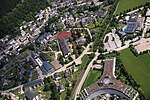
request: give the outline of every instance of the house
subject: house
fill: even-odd
[[[45,33],[38,38],[37,41],[37,42],[42,44],[46,44],[48,41],[49,40],[53,37],[52,36],[49,32],[47,33]]]
[[[146,13],[146,17],[150,17],[150,9],[148,9]]]
[[[65,78],[67,78],[71,77],[71,75],[69,71],[67,70],[65,70],[64,75]]]
[[[116,32],[118,33],[118,35],[122,37],[126,35],[126,33],[121,31]]]
[[[36,86],[42,85],[43,84],[43,80],[42,79],[39,79],[35,80],[25,84],[23,84],[23,88],[24,90],[30,87],[34,87],[33,88]]]
[[[65,89],[63,85],[60,85],[58,88],[58,90],[60,93],[64,91],[65,91]]]
[[[97,6],[103,3],[99,1],[101,0],[91,0],[93,1],[95,6]]]
[[[107,14],[102,10],[99,10],[96,17],[99,18],[103,17]]]
[[[72,86],[72,82],[68,80],[67,81],[69,87]]]
[[[53,71],[53,67],[48,63],[50,62],[44,61],[42,65],[41,67],[40,65],[40,68],[43,74],[46,75],[52,72]]]
[[[85,38],[80,37],[80,38],[76,40],[76,44],[82,46],[85,44],[86,40]]]
[[[39,54],[40,58],[44,61],[47,61],[48,63],[48,58],[42,53]]]
[[[70,38],[72,34],[70,33],[72,32],[63,32],[59,34],[57,34],[57,38],[59,39],[66,38],[64,39],[69,39],[69,36]]]
[[[73,73],[74,72],[78,71],[78,68],[74,66],[72,68]]]
[[[25,93],[25,96],[26,100],[40,100],[38,96],[38,95],[35,94],[31,91],[29,91]]]
[[[88,17],[81,18],[81,23],[82,21],[83,26],[87,26],[89,23],[90,22],[92,21],[92,16],[90,15],[86,16]]]
[[[54,79],[56,80],[60,80],[61,78],[61,77],[57,71],[55,74],[54,72]]]

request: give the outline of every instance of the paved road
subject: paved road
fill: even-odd
[[[82,78],[75,91],[75,96],[74,100],[76,100],[77,94],[79,94],[85,80],[89,72],[93,65],[93,61],[95,61],[99,55],[98,51],[97,53],[96,51],[95,56],[92,61],[91,61],[87,67],[87,68]]]
[[[89,48],[89,46],[93,44],[94,43],[92,43],[88,44],[88,45],[79,57],[73,61],[72,61],[69,63],[64,65],[64,66],[52,73],[48,76],[46,77],[52,76],[54,73],[59,72],[65,71],[67,68],[69,66],[75,62],[77,64],[81,64],[82,62],[82,60],[81,60],[84,55],[87,54],[88,54]]]
[[[139,11],[139,9],[141,10],[145,7],[140,7],[142,8],[139,8],[131,11],[126,14],[132,14]]]

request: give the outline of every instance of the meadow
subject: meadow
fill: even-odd
[[[102,71],[98,70],[91,70],[88,75],[82,87],[82,89],[83,89],[88,86],[96,82],[97,80],[98,82],[98,78],[99,80],[102,73]]]
[[[115,14],[120,14],[120,13],[129,9],[131,9],[131,10],[135,7],[142,5],[148,2],[150,2],[150,0],[120,0],[120,2],[119,3],[116,11]]]
[[[144,93],[144,94],[148,100],[150,100],[150,54],[141,55],[137,57],[129,50],[131,49],[126,49],[122,51],[121,50],[120,54],[123,64],[128,72],[133,78],[141,87]]]

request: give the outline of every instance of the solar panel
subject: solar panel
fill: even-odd
[[[138,25],[137,23],[129,23],[127,27],[124,31],[126,33],[134,33]]]

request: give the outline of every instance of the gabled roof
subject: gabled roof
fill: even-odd
[[[33,100],[37,95],[32,92],[33,91],[29,91],[25,93],[25,95],[28,99]]]
[[[38,85],[43,83],[43,80],[39,79],[37,80],[35,80],[30,82],[23,85],[24,88],[32,87],[33,86]]]
[[[69,52],[70,54],[70,50],[69,47],[66,42],[64,38],[60,39],[59,40],[60,46],[64,56],[68,54]]]
[[[43,61],[48,61],[48,58],[42,53],[39,54],[40,58],[42,58]]]
[[[59,39],[67,37],[70,37],[71,36],[71,32],[63,32],[57,35],[58,40]]]
[[[52,71],[52,66],[46,61],[44,61],[43,64],[43,66],[48,73],[51,69]]]

